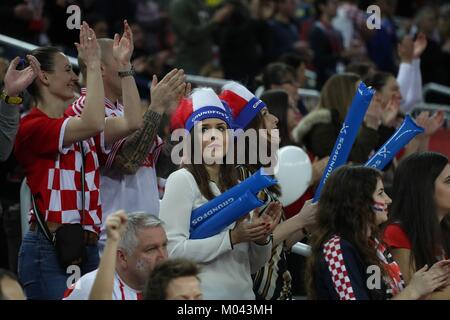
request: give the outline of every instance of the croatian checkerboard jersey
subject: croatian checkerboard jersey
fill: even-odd
[[[79,223],[80,219],[82,191],[81,178],[82,155],[80,145],[76,143],[69,146],[63,146],[63,139],[66,126],[69,120],[66,116],[62,118],[50,118],[37,108],[33,108],[30,113],[21,120],[19,129],[16,139],[15,156],[24,169],[27,177],[27,182],[35,198],[37,207],[46,220],[57,223]],[[92,138],[82,141],[85,155],[85,208],[83,218],[83,224],[87,230],[99,232],[102,218],[101,202],[99,193],[100,179],[97,153],[103,139],[103,133],[97,137],[96,141]]]
[[[339,235],[334,235],[322,245],[322,253],[319,257],[315,273],[316,281],[315,283],[317,299],[322,300],[383,300],[391,298],[404,289],[404,282],[397,264],[384,246],[375,239],[371,239],[369,242],[375,246],[380,263],[386,271],[386,275],[382,277],[379,288],[371,287],[375,282],[371,281],[370,276],[374,275],[373,271],[363,260],[357,249],[349,242],[343,239]]]

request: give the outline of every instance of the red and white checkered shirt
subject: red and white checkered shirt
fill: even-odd
[[[99,158],[101,166],[110,169],[117,154],[127,137],[125,137],[117,141],[111,146],[110,151],[106,153],[102,152],[99,153]],[[141,167],[154,167],[160,153],[163,142],[161,138],[157,136],[155,139],[150,151],[143,163]],[[86,100],[86,88],[81,88],[81,96],[77,100],[73,102],[65,112],[67,116],[81,116]],[[106,97],[104,101],[105,105],[105,117],[119,117],[124,115],[124,107],[118,102],[114,103]]]
[[[101,149],[98,154],[100,165],[105,167],[110,168],[118,151],[126,139],[124,138],[117,141],[111,146],[110,150],[105,150]],[[80,117],[82,113],[86,100],[86,88],[81,88],[81,96],[70,105],[65,112],[66,116],[72,117],[70,116]],[[108,99],[106,97],[104,101],[105,105],[105,117],[114,117],[123,115],[123,106],[119,103],[115,104]]]
[[[323,244],[323,253],[326,261],[328,265],[328,269],[331,275],[334,287],[336,291],[339,296],[340,300],[356,300],[355,295],[345,263],[341,249],[340,238],[339,236],[335,236]]]
[[[80,223],[82,208],[82,193],[81,174],[82,156],[78,142],[63,148],[63,139],[66,126],[70,119],[66,115],[62,118],[51,118],[37,108],[33,108],[31,112],[21,119],[15,145],[15,156],[24,169],[30,189],[35,198],[37,207],[46,220],[57,223]],[[100,135],[95,142],[93,138],[82,141],[85,154],[85,206],[82,224],[85,225],[85,229],[98,232],[102,218],[102,213],[99,189],[100,182],[99,163],[97,156],[97,148],[104,135]]]
[[[162,147],[163,142],[161,138],[156,136],[145,159],[138,170],[135,174],[124,174],[112,167],[115,158],[128,137],[126,137],[115,142],[110,148],[110,153],[103,152],[103,147],[99,154],[99,161],[102,168],[101,173],[101,197],[103,201],[103,221],[105,221],[108,215],[118,210],[122,209],[127,212],[142,211],[157,215],[159,214],[159,196],[155,166]],[[84,107],[86,99],[86,88],[81,89],[81,95],[66,111],[66,115],[71,116],[80,116]],[[123,116],[124,108],[119,102],[113,103],[109,99],[105,98],[104,102],[105,106],[105,117],[119,117]],[[100,237],[101,241],[106,240],[106,235],[102,226],[102,231]]]

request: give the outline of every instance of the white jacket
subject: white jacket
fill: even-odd
[[[204,299],[220,300],[225,299],[248,300],[255,299],[251,274],[256,272],[269,260],[272,244],[261,246],[254,243],[239,243],[232,248],[230,240],[229,231],[235,224],[230,225],[227,229],[216,235],[205,239],[189,240],[189,233],[191,212],[208,201],[201,193],[192,174],[187,169],[180,169],[170,175],[166,183],[165,193],[161,203],[160,212],[160,218],[166,223],[165,227],[168,239],[168,252],[170,258],[181,257],[190,259],[202,265],[200,277]],[[210,182],[211,189],[215,195],[220,195],[220,191],[215,183]]]

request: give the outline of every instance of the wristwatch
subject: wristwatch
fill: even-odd
[[[0,99],[4,101],[5,101],[6,104],[14,105],[18,105],[22,104],[23,100],[23,98],[19,96],[8,96],[5,91],[2,91],[1,96],[0,94]]]
[[[135,71],[133,66],[131,66],[131,69],[127,71],[119,71],[118,73],[119,77],[123,78],[129,76],[133,76],[135,75]]]

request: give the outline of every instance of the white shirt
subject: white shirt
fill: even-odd
[[[66,290],[63,300],[88,300],[92,288],[95,280],[98,269],[86,274],[79,279],[76,283]],[[142,300],[142,293],[129,287],[126,283],[121,280],[117,273],[114,274],[114,280],[112,300]]]
[[[412,64],[405,63],[401,63],[399,67],[399,71],[397,77],[397,81],[399,85],[402,96],[402,100],[401,104],[400,109],[405,113],[411,112],[414,108],[416,104],[422,101],[422,79],[420,67],[420,59],[413,59]]]
[[[123,174],[112,168],[108,169],[101,169],[100,190],[102,202],[103,222],[107,220],[106,219],[108,215],[122,209],[129,213],[137,211],[143,211],[153,215],[158,216],[159,212],[159,195],[156,172],[154,167],[149,167],[141,166],[134,175]],[[100,241],[106,241],[106,233],[103,223],[101,230]]]
[[[229,229],[234,228],[235,222],[226,229],[217,235],[205,239],[189,240],[190,219],[192,211],[208,201],[201,193],[191,173],[185,169],[180,169],[169,176],[166,183],[165,193],[161,203],[160,218],[166,223],[165,227],[168,239],[168,252],[170,258],[182,257],[190,259],[200,264],[201,268],[200,279],[204,299],[220,300],[224,299],[249,300],[255,299],[251,274],[259,270],[270,258],[272,243],[262,246],[251,242],[239,243],[232,248],[229,235]],[[211,189],[216,196],[221,193],[215,183],[210,182]]]
[[[354,37],[354,28],[353,21],[347,16],[348,6],[344,4],[338,7],[336,16],[332,19],[332,26],[341,33],[343,40],[343,44],[346,49],[350,48],[351,42]]]

